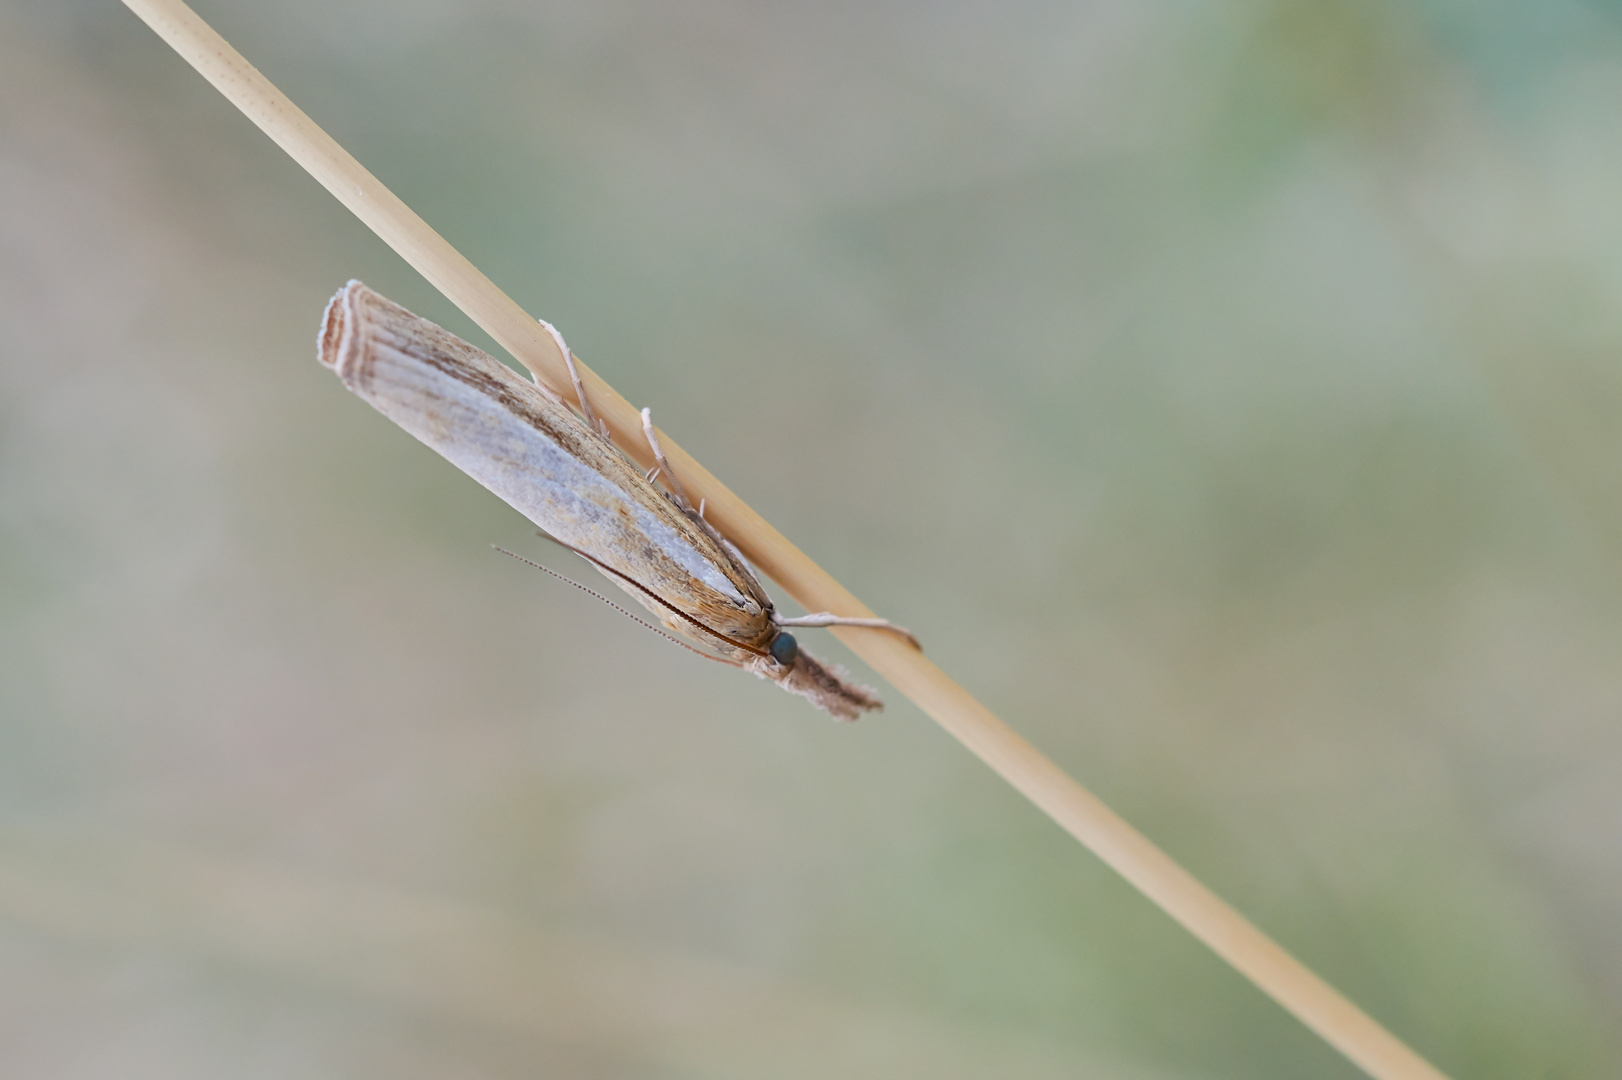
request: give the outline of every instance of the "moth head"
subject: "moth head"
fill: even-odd
[[[785,632],[779,632],[773,639],[768,648],[773,659],[785,667],[792,667],[799,655],[799,649],[797,641],[792,634]]]

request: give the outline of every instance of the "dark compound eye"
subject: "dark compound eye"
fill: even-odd
[[[792,666],[798,655],[798,647],[797,642],[793,635],[786,632],[780,632],[772,642],[769,648],[770,653],[774,660],[785,666]]]

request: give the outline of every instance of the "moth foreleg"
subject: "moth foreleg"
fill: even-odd
[[[915,648],[922,652],[920,641],[908,630],[883,618],[843,617],[827,612],[809,614],[797,617],[784,617],[774,611],[772,617],[774,624],[781,627],[816,627],[849,626],[884,630],[902,636]]]

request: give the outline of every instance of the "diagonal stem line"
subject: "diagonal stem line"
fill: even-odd
[[[1444,1075],[1275,943],[961,688],[923,655],[882,630],[844,627],[832,631],[881,675],[1074,837],[1292,1014],[1378,1080],[1445,1080]],[[357,216],[561,399],[576,390],[552,336],[392,193],[179,0],[124,0],[125,4]],[[705,500],[707,518],[807,610],[873,618],[873,613],[665,435],[660,437],[666,455],[691,491]],[[653,466],[637,409],[577,360],[587,391],[620,446],[645,467]]]

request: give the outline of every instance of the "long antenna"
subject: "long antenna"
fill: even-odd
[[[883,677],[1084,845],[1286,1009],[1378,1080],[1443,1080],[1443,1074],[1265,935],[960,687],[924,655],[882,630],[844,627],[832,631]],[[546,331],[344,150],[180,0],[124,0],[125,4],[321,183],[561,399],[574,389],[559,348]],[[690,492],[704,498],[712,522],[805,609],[870,619],[876,615],[665,435],[662,448]],[[640,413],[583,364],[576,364],[588,393],[619,446],[646,469],[654,466],[640,433]]]
[[[563,541],[542,530],[537,530],[538,535],[572,552],[602,571],[619,579],[684,621],[727,644],[762,657],[771,656],[768,651],[729,636],[714,629],[665,599],[656,592],[629,575],[611,566],[590,554]]]
[[[493,544],[493,549],[533,568],[541,571],[597,599],[634,622],[698,655],[710,660],[736,667],[743,667],[738,662],[708,653],[651,624],[581,583],[537,562],[516,554]]]

